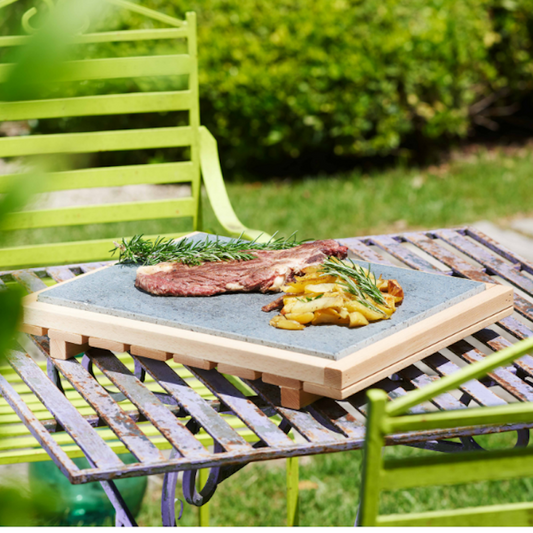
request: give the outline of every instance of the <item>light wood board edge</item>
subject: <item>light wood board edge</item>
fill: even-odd
[[[262,374],[256,371],[247,369],[248,368],[237,367],[233,365],[229,365],[224,363],[220,363],[217,367],[218,372],[225,374],[236,376],[240,378],[251,380],[255,380],[260,378]]]
[[[31,301],[24,304],[24,320],[26,324],[62,330],[139,347],[192,357],[197,360],[206,359],[217,364],[222,363],[259,372],[277,373],[285,377],[316,383],[324,383],[324,368],[332,361],[309,355],[198,332],[118,317],[36,301]]]
[[[343,389],[359,380],[361,375],[373,375],[384,363],[388,366],[403,359],[411,353],[417,353],[430,344],[435,351],[443,347],[449,337],[465,324],[475,324],[506,308],[508,314],[512,314],[513,298],[513,289],[502,285],[489,285],[486,290],[394,334],[329,365],[325,371],[324,386],[336,389]]]
[[[446,339],[432,345],[393,364],[342,389],[304,382],[303,386],[303,390],[309,392],[326,396],[333,399],[342,400],[362,390],[383,378],[388,376],[436,352],[441,349],[454,343],[512,314],[514,308],[510,307],[484,319],[450,336]]]

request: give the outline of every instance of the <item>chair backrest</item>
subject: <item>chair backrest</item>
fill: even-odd
[[[184,90],[132,92],[0,102],[0,122],[51,119],[70,117],[91,117],[116,116],[118,125],[120,115],[182,111],[188,118],[187,125],[70,133],[58,133],[0,138],[0,158],[39,156],[50,154],[92,154],[100,152],[127,151],[184,147],[189,155],[184,161],[74,169],[48,173],[43,192],[143,184],[190,184],[191,196],[176,198],[101,205],[90,205],[21,211],[11,215],[2,229],[6,232],[94,224],[120,223],[132,221],[189,217],[191,231],[198,229],[200,192],[199,137],[199,107],[197,63],[196,20],[195,13],[187,13],[185,20],[180,20],[123,0],[106,0],[106,2],[157,21],[152,29],[87,33],[76,36],[75,44],[81,46],[102,43],[149,43],[150,51],[165,40],[176,52],[165,55],[146,55],[119,57],[103,57],[66,61],[59,72],[56,87],[65,82],[85,83],[89,80],[113,80],[151,77],[186,76],[187,82]],[[77,242],[42,242],[37,245],[11,246],[0,249],[0,268],[5,270],[17,267],[74,263],[109,259],[113,241],[129,235],[116,235],[115,238],[81,240]],[[0,36],[0,49],[24,46],[31,37],[26,35]],[[0,67],[0,84],[7,79],[13,66],[4,62]],[[14,180],[14,175],[0,176],[0,194]],[[28,30],[32,24],[33,8],[23,16],[23,24]],[[18,0],[0,0],[0,19],[4,11]],[[175,237],[184,233],[161,232],[167,236]],[[179,43],[186,52],[180,54]]]
[[[533,338],[529,338],[460,370],[429,385],[390,402],[383,390],[373,389],[368,392],[368,413],[358,525],[365,526],[477,526],[531,525],[533,521],[533,502],[514,504],[502,504],[453,510],[441,510],[408,514],[379,515],[379,495],[383,491],[429,486],[465,484],[486,480],[503,480],[533,476],[533,448],[521,448],[507,450],[437,454],[431,457],[383,460],[382,453],[386,435],[415,431],[460,428],[476,426],[498,426],[533,422],[533,403],[513,403],[501,406],[473,408],[452,411],[406,415],[409,409],[481,376],[524,355],[533,350]]]

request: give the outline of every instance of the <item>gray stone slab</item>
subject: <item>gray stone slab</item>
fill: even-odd
[[[376,276],[382,275],[386,279],[397,279],[404,289],[405,300],[390,320],[382,321],[360,328],[352,329],[336,326],[313,326],[301,331],[292,331],[277,329],[269,325],[269,321],[277,312],[265,313],[260,308],[276,298],[275,294],[240,293],[226,294],[208,297],[158,297],[143,292],[133,287],[137,267],[116,265],[66,284],[60,284],[39,295],[39,301],[57,305],[80,309],[226,337],[257,344],[295,351],[327,359],[337,360],[439,312],[484,290],[484,284],[464,279],[414,271],[403,268],[372,264],[371,269]],[[368,267],[368,262],[356,261],[360,265]]]

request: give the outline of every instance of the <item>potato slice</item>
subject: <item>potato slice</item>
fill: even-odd
[[[324,309],[314,312],[314,318],[312,322],[313,325],[318,325],[322,324],[333,325],[347,326],[350,322],[349,318],[341,318],[338,312],[333,309]]]
[[[302,301],[300,299],[292,306],[291,311],[292,313],[299,314],[310,312],[314,312],[321,309],[334,308],[339,308],[343,306],[343,299],[340,295],[335,297],[324,297],[316,299],[309,301]]]
[[[360,312],[369,322],[373,322],[387,318],[388,318],[387,314],[383,312],[377,312],[367,307],[356,300],[353,300],[349,302],[345,302],[344,306],[350,313],[355,312]]]
[[[336,290],[337,286],[335,283],[319,283],[317,284],[307,284],[305,287],[305,293],[323,293],[332,292]]]
[[[300,330],[305,329],[305,326],[293,320],[287,320],[283,315],[277,315],[270,320],[270,325],[280,329],[295,330]]]
[[[355,311],[349,314],[349,326],[350,328],[364,326],[369,324],[369,322],[362,313],[358,312],[359,311]]]
[[[314,312],[306,312],[308,313],[299,314],[291,313],[287,313],[284,315],[286,319],[291,320],[293,320],[301,324],[305,324],[309,323],[313,320],[314,316]]]
[[[402,302],[404,297],[404,293],[402,288],[397,281],[398,280],[388,280],[388,282],[387,293],[395,297],[395,302],[398,303]]]

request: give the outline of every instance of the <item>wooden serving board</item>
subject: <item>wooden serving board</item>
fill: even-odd
[[[259,379],[281,387],[283,406],[298,408],[322,396],[342,399],[419,360],[513,313],[513,290],[507,286],[484,284],[458,278],[381,265],[371,265],[374,274],[397,279],[404,289],[406,299],[391,319],[355,329],[332,326],[311,326],[302,331],[277,330],[268,324],[272,315],[261,312],[261,306],[275,299],[276,295],[250,294],[229,294],[201,298],[155,297],[137,290],[133,285],[136,268],[115,265],[83,275],[26,297],[24,301],[24,323],[21,329],[27,333],[50,336],[51,357],[65,359],[95,347],[161,360],[173,359],[181,364],[208,369],[216,368],[221,372],[252,380]]]

